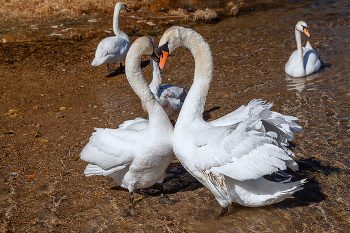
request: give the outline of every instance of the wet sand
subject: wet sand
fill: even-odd
[[[350,115],[349,20],[350,4],[345,1],[324,2],[302,1],[276,8],[253,12],[234,18],[224,18],[216,24],[187,24],[205,37],[212,49],[215,61],[214,79],[210,88],[205,107],[209,121],[224,115],[258,97],[274,104],[272,110],[289,115],[297,116],[303,129],[293,140],[295,158],[301,169],[297,172],[285,171],[284,176],[291,176],[293,181],[307,178],[308,182],[303,189],[295,194],[295,198],[265,207],[249,208],[233,204],[225,217],[219,217],[220,207],[213,195],[186,172],[175,159],[168,169],[165,180],[165,197],[160,196],[159,187],[142,190],[135,194],[137,216],[132,217],[125,214],[129,206],[128,191],[117,186],[109,177],[85,177],[83,171],[87,163],[79,159],[79,154],[93,132],[94,127],[117,128],[123,121],[148,116],[143,111],[139,100],[130,87],[124,74],[108,74],[106,66],[90,67],[97,44],[107,33],[100,35],[94,31],[85,31],[85,36],[73,36],[51,40],[37,38],[29,42],[6,43],[0,44],[0,97],[0,162],[1,166],[0,201],[0,230],[6,232],[241,232],[350,232],[349,162],[350,148]],[[285,75],[284,66],[290,55],[296,48],[294,34],[294,24],[300,20],[305,20],[312,35],[309,41],[325,64],[322,70],[311,76],[296,79]],[[184,49],[177,49],[169,57],[162,74],[165,83],[191,87],[194,69],[194,61],[189,51]],[[142,34],[151,33],[157,44],[165,28],[140,30],[136,33],[125,27],[132,42]],[[146,55],[142,62],[144,76],[149,80],[152,72]],[[100,21],[101,31],[110,27],[111,23]],[[285,178],[280,174],[268,177],[277,180]],[[303,36],[303,45],[308,41]]]

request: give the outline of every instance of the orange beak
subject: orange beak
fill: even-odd
[[[309,33],[307,28],[304,28],[303,32],[304,32],[306,36],[310,37],[311,35]]]
[[[160,60],[159,65],[160,69],[163,69],[165,65],[166,60],[168,55],[168,52],[163,51],[160,57]]]

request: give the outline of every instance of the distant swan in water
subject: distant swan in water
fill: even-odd
[[[293,139],[293,131],[300,131],[301,127],[293,122],[297,118],[270,111],[272,104],[266,104],[260,100],[253,100],[246,106],[242,106],[236,110],[216,120],[209,122],[204,121],[203,114],[205,102],[209,87],[213,77],[214,69],[214,61],[210,47],[203,37],[191,29],[180,27],[173,27],[165,31],[159,43],[158,53],[160,57],[160,67],[164,67],[167,55],[178,47],[183,46],[190,50],[195,60],[194,80],[185,100],[175,126],[173,138],[173,148],[176,156],[187,171],[211,191],[222,207],[222,214],[227,213],[229,204],[235,202],[245,206],[256,207],[275,203],[291,197],[293,193],[301,189],[305,180],[294,182],[274,182],[267,180],[262,176],[288,168],[298,170],[298,165],[289,155],[295,155],[286,147],[289,140]]]
[[[154,47],[150,38],[146,36],[137,39],[130,48],[126,58],[125,66],[127,79],[131,87],[143,102],[149,114],[149,120],[138,118],[123,123],[118,129],[100,128],[96,128],[87,145],[85,146],[80,155],[81,159],[89,163],[86,167],[84,172],[85,176],[102,175],[112,177],[120,186],[129,190],[130,194],[129,198],[133,208],[133,191],[136,189],[145,188],[157,183],[162,183],[164,177],[164,173],[174,156],[172,148],[172,141],[173,127],[166,113],[154,96],[142,74],[141,65],[141,56],[144,54],[154,54],[153,57],[156,57]]]
[[[127,8],[125,3],[118,2],[115,6],[114,12],[113,23],[113,29],[115,36],[106,38],[101,41],[98,45],[95,53],[95,57],[91,64],[93,66],[98,66],[102,64],[106,63],[109,72],[115,72],[109,68],[109,64],[113,64],[119,61],[120,63],[120,69],[122,73],[122,63],[124,58],[128,51],[130,45],[130,41],[128,35],[121,30],[119,26],[119,19],[120,11],[123,10],[132,11],[128,8]]]
[[[300,20],[295,27],[295,34],[297,45],[297,49],[293,52],[285,66],[285,72],[289,75],[293,77],[302,77],[313,73],[319,70],[321,66],[321,62],[315,50],[311,46],[308,40],[306,46],[302,48],[301,37],[301,33],[304,32],[309,38],[310,36],[306,23]]]

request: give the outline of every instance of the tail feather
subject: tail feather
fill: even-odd
[[[227,183],[226,184],[229,189],[231,195],[232,201],[240,204],[246,206],[255,207],[273,204],[281,201],[288,198],[293,198],[293,194],[303,188],[302,185],[306,183],[306,179],[294,182],[288,183],[268,181],[262,177],[256,180],[240,181],[230,179],[226,179]]]
[[[101,57],[103,58],[94,58],[94,59],[91,64],[91,66],[99,66],[105,63],[107,59],[106,57]]]

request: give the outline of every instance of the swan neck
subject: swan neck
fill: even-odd
[[[126,33],[121,30],[119,24],[119,19],[121,8],[119,5],[116,5],[115,7],[113,19],[113,31],[116,36],[119,36],[125,39],[130,42],[129,38]]]
[[[196,32],[189,29],[183,29],[181,36],[180,44],[190,50],[193,56],[195,61],[195,65],[194,80],[189,92],[182,107],[178,120],[178,123],[181,119],[186,120],[184,119],[190,120],[203,119],[204,106],[210,85],[213,77],[214,67],[214,62],[212,52],[209,45],[201,35]]]
[[[146,108],[149,115],[149,124],[155,124],[155,125],[163,123],[162,125],[167,124],[171,124],[166,113],[160,105],[155,98],[142,74],[141,65],[141,58],[145,51],[145,46],[141,43],[132,46],[127,54],[125,62],[125,70],[128,82],[133,90],[138,96],[144,104]]]
[[[151,57],[149,57],[151,65],[153,77],[151,82],[149,86],[149,87],[154,95],[155,95],[157,99],[158,96],[160,87],[162,83],[162,76],[160,71],[158,62],[154,61]]]
[[[301,67],[299,66],[301,65],[303,69],[303,52],[301,38],[301,33],[297,30],[295,28],[295,33],[297,45],[297,66]]]

